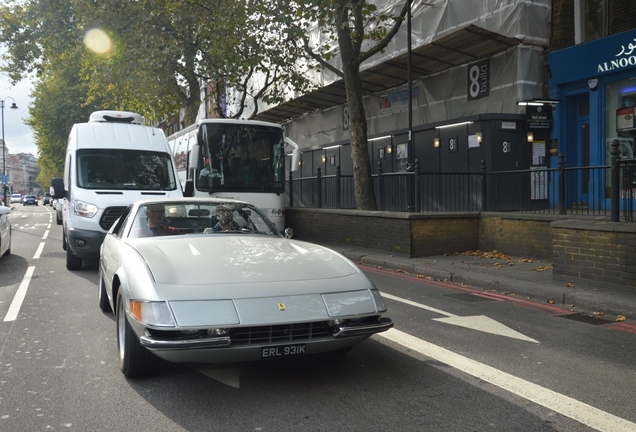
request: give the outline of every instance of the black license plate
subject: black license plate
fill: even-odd
[[[296,344],[294,345],[287,345],[270,347],[262,348],[262,359],[272,358],[289,357],[305,355],[306,353],[306,344]]]

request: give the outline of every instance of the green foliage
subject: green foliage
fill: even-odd
[[[327,68],[345,79],[348,95],[360,102],[359,85],[356,81],[361,63],[384,48],[396,31],[404,16],[393,17],[379,13],[375,3],[365,0],[219,0],[212,2],[196,0],[9,0],[0,6],[0,43],[7,45],[8,53],[0,67],[16,82],[28,71],[36,71],[39,81],[34,91],[29,123],[33,127],[40,155],[41,178],[60,174],[67,133],[74,122],[86,121],[89,112],[96,109],[117,109],[135,111],[152,120],[171,118],[184,106],[186,114],[184,127],[194,122],[200,105],[203,82],[208,104],[214,108],[216,116],[253,117],[263,105],[281,103],[293,92],[305,93],[315,88],[309,77],[309,69]],[[351,139],[366,144],[366,127],[364,115],[352,110],[352,127],[365,127]],[[343,70],[336,68],[333,62],[336,52],[342,58]],[[225,95],[234,95],[233,99],[225,102]],[[223,110],[224,102],[230,107],[228,113]],[[251,112],[244,112],[247,106],[253,107]]]
[[[40,154],[41,178],[60,174],[63,161],[63,150],[68,132],[74,122],[85,121],[93,109],[118,109],[138,112],[149,119],[158,120],[173,117],[181,106],[186,110],[185,125],[194,122],[201,102],[201,82],[207,82],[208,103],[216,110],[216,116],[253,117],[258,111],[244,112],[249,98],[267,103],[281,102],[286,92],[309,89],[303,70],[298,70],[294,60],[302,53],[285,38],[281,20],[270,13],[277,2],[272,0],[217,0],[213,2],[170,0],[103,0],[95,3],[82,0],[12,0],[0,5],[0,42],[6,45],[8,52],[0,66],[15,82],[31,70],[37,72],[38,84],[34,90],[29,122],[33,129]],[[109,48],[102,50],[87,42],[92,29],[100,29],[110,43]],[[235,108],[226,114],[222,109],[223,97],[229,89],[238,90],[238,96],[228,103]]]

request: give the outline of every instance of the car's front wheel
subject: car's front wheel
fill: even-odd
[[[155,356],[143,347],[141,346],[139,341],[128,321],[122,296],[120,291],[117,297],[116,312],[118,352],[120,367],[123,374],[128,378],[136,378],[150,375],[156,372],[159,364],[159,358]]]

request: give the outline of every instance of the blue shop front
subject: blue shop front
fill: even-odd
[[[554,111],[554,121],[551,137],[551,152],[550,165],[555,168],[558,164],[558,155],[564,155],[565,167],[596,167],[609,165],[611,160],[610,152],[612,141],[618,140],[621,158],[634,158],[634,143],[636,136],[636,29],[549,53],[547,57],[551,73],[550,86],[551,97],[559,102]],[[597,170],[578,170],[576,175],[568,180],[568,206],[582,204],[596,208],[609,208],[610,188],[610,169]],[[620,184],[622,188],[632,188],[636,185]]]

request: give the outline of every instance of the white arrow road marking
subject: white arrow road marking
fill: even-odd
[[[444,315],[448,318],[434,318],[433,320],[466,328],[501,336],[513,338],[535,343],[539,343],[538,341],[522,334],[486,316],[476,316],[462,317],[419,303],[382,292],[382,297],[390,299],[433,312],[442,315]]]
[[[240,383],[239,379],[240,373],[240,369],[236,368],[213,368],[197,365],[190,365],[193,369],[203,374],[224,384],[234,388],[240,388]]]
[[[526,336],[486,316],[479,316],[460,317],[434,318],[433,320],[480,331],[488,333],[517,339],[535,343],[539,343],[539,341]]]
[[[383,333],[379,333],[374,336],[388,340],[459,370],[535,403],[579,422],[598,431],[617,432],[636,431],[636,424],[574,399],[473,360],[393,328]]]

